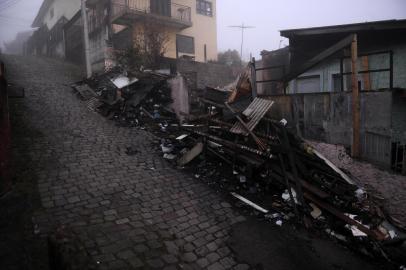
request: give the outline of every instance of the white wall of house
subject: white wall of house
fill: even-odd
[[[50,5],[48,9],[44,15],[42,22],[47,25],[48,29],[52,29],[58,20],[64,16],[69,20],[80,10],[81,6],[81,0],[54,0]]]

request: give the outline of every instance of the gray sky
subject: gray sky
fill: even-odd
[[[257,27],[247,30],[245,34],[244,58],[248,58],[250,53],[258,57],[261,50],[271,50],[279,48],[281,38],[278,31],[284,29],[310,27],[381,20],[394,19],[406,19],[406,0],[286,0],[282,1],[270,0],[217,0],[218,16],[218,40],[219,50],[234,49],[240,50],[241,40],[241,31],[227,26],[243,24]],[[16,5],[6,10],[0,10],[0,44],[13,38],[17,32],[28,29],[40,6],[42,0],[19,0]],[[280,44],[287,44],[286,39]],[[0,0],[0,3],[6,1]]]

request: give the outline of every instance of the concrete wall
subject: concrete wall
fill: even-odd
[[[101,72],[105,69],[106,65],[106,59],[108,59],[107,55],[107,51],[106,40],[108,39],[106,31],[101,30],[93,34],[93,36],[89,39],[90,55],[90,59],[92,66],[92,70],[95,72]]]
[[[172,109],[174,110],[180,120],[184,119],[185,115],[188,115],[190,112],[190,92],[184,77],[180,75],[179,75],[169,81],[170,87],[171,85],[171,95],[173,102],[171,105]]]
[[[225,86],[235,81],[236,77],[234,76],[232,68],[228,66],[212,63],[202,63],[194,61],[185,60],[179,59],[177,62],[177,71],[182,74],[186,73],[191,74],[196,73],[196,88],[203,89],[207,86],[214,87]]]
[[[350,146],[352,142],[352,122],[351,93],[345,93],[324,93],[271,96],[266,97],[277,101],[270,112],[270,116],[276,119],[280,119],[284,118],[288,120],[290,126],[297,128],[301,135],[308,139],[313,139],[335,144],[342,144],[346,146]],[[392,140],[399,141],[399,138],[405,138],[406,126],[406,98],[394,98],[392,91],[370,91],[361,93],[361,139],[364,158],[384,166],[389,167],[391,161],[390,156]]]

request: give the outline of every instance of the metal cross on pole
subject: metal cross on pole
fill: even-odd
[[[254,26],[248,26],[244,25],[244,23],[241,24],[243,25],[233,26],[228,26],[232,28],[237,28],[241,29],[242,36],[241,45],[241,50],[240,54],[241,60],[242,62],[243,53],[244,37],[244,33],[245,29],[251,29],[256,27]]]

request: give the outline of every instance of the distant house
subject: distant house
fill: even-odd
[[[352,117],[351,56],[350,47],[356,33],[358,48],[357,76],[359,88],[361,92],[360,99],[361,104],[360,113],[360,148],[362,158],[406,174],[406,20],[383,21],[322,27],[286,30],[281,31],[281,35],[289,39],[289,47],[269,52],[263,52],[262,61],[261,78],[257,78],[264,95],[271,95],[276,102],[272,112],[275,118],[285,118],[306,138],[353,146],[352,134],[353,122]]]
[[[337,92],[350,90],[350,77],[351,67],[349,49],[350,39],[344,40],[351,34],[357,34],[359,61],[358,59],[359,81],[362,90],[372,90],[398,88],[406,88],[406,74],[405,70],[406,52],[406,20],[390,20],[382,21],[332,26],[285,30],[281,30],[281,36],[289,39],[289,47],[279,50],[262,54],[264,65],[278,67],[282,62],[286,63],[281,67],[268,70],[264,76],[283,83],[287,93]],[[271,86],[273,94],[283,94],[282,89],[277,90]],[[284,59],[281,61],[281,54]]]
[[[16,35],[15,39],[11,41],[4,44],[5,49],[5,53],[10,54],[22,55],[26,53],[27,47],[26,49],[27,42],[33,33],[33,31],[29,30],[28,31],[20,32]]]
[[[102,70],[107,66],[111,65],[114,50],[123,50],[134,47],[135,43],[144,40],[152,28],[166,35],[164,56],[173,59],[184,57],[200,62],[206,62],[210,60],[217,60],[217,19],[216,0],[97,0],[87,0],[91,62],[93,70],[98,71]],[[67,58],[73,60],[78,58],[78,51],[73,49],[81,46],[74,37],[78,36],[77,26],[81,24],[80,12],[65,26],[66,37]]]
[[[114,50],[123,50],[134,46],[135,42],[144,39],[152,25],[159,31],[166,34],[165,51],[164,56],[173,59],[184,57],[200,62],[207,62],[211,60],[217,60],[217,19],[216,0],[86,0],[89,30],[91,64],[94,71],[100,71],[112,64]],[[81,16],[81,0],[44,0],[42,5],[32,25],[38,29],[28,43],[29,53],[60,57],[64,57],[68,60],[79,63],[83,63],[84,59],[83,32],[83,24]]]
[[[29,53],[32,54],[44,55],[65,58],[65,43],[63,33],[63,27],[77,12],[80,8],[81,0],[44,0],[32,24],[32,28],[38,28],[34,33],[33,37],[29,41],[27,47]]]

